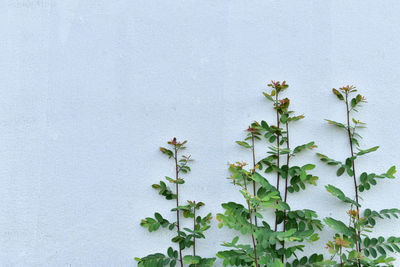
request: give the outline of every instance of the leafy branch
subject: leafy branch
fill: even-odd
[[[358,139],[362,137],[358,132],[359,129],[365,128],[365,124],[351,117],[351,112],[357,111],[361,104],[366,102],[365,98],[359,94],[351,98],[351,94],[357,92],[356,87],[347,85],[338,89],[332,90],[339,100],[344,102],[346,110],[346,123],[342,123],[331,120],[327,120],[329,124],[342,129],[347,133],[350,151],[350,156],[346,158],[344,162],[332,159],[325,155],[318,153],[320,160],[331,166],[338,166],[336,173],[339,177],[345,172],[353,179],[354,189],[354,199],[345,195],[342,190],[332,185],[326,185],[327,191],[346,204],[350,205],[348,224],[330,217],[324,219],[324,222],[331,228],[336,231],[333,241],[329,241],[327,245],[329,251],[333,254],[332,258],[339,257],[340,266],[382,266],[378,264],[387,264],[387,266],[392,266],[393,258],[387,256],[387,253],[396,251],[397,243],[399,239],[395,237],[390,237],[390,244],[386,242],[384,237],[374,238],[369,238],[368,233],[371,233],[376,223],[376,217],[381,219],[388,218],[398,218],[400,210],[396,209],[385,209],[378,212],[367,208],[363,213],[363,217],[360,217],[360,213],[361,205],[359,199],[359,193],[370,189],[372,186],[377,184],[377,179],[382,179],[386,178],[393,179],[396,169],[393,165],[387,172],[380,175],[373,173],[362,172],[358,179],[357,179],[355,162],[357,158],[378,150],[379,146],[374,146],[367,149],[360,149]],[[353,151],[356,147],[357,152]]]
[[[166,227],[170,230],[176,229],[176,235],[170,240],[178,245],[177,251],[170,246],[167,250],[167,254],[159,253],[155,253],[141,258],[135,257],[139,267],[158,267],[167,266],[174,267],[177,263],[182,267],[186,264],[189,264],[189,267],[201,267],[212,266],[216,258],[202,258],[196,254],[196,239],[205,239],[204,232],[210,228],[210,224],[212,217],[210,213],[203,217],[196,215],[196,210],[199,210],[205,204],[202,202],[188,201],[186,205],[180,205],[179,199],[180,185],[184,184],[185,180],[181,177],[181,173],[187,174],[191,169],[188,165],[192,160],[190,156],[180,155],[180,151],[184,150],[187,141],[179,142],[174,138],[167,143],[171,146],[171,150],[161,146],[160,151],[174,161],[175,169],[175,177],[173,178],[166,176],[165,179],[170,183],[175,185],[175,192],[170,189],[164,181],[151,185],[154,189],[158,190],[160,195],[164,196],[168,200],[176,199],[176,206],[170,210],[176,213],[176,222],[171,222],[166,219],[158,212],[154,212],[154,218],[147,217],[141,221],[140,225],[148,229],[150,233]],[[181,229],[180,220],[181,222],[181,214],[186,218],[192,218],[193,222],[193,229],[185,228]],[[183,256],[183,250],[190,247],[194,248],[192,254]]]

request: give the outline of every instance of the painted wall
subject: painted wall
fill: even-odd
[[[358,170],[380,172],[399,162],[400,145],[397,141],[399,129],[398,104],[400,93],[399,1],[271,1],[215,1],[62,0],[2,0],[0,4],[0,215],[0,266],[135,266],[133,258],[166,249],[170,233],[163,232],[161,238],[138,226],[140,219],[158,210],[168,211],[172,206],[157,195],[150,185],[173,173],[173,167],[157,149],[173,136],[189,140],[188,150],[196,160],[183,188],[182,199],[198,199],[207,203],[204,211],[221,212],[220,202],[240,199],[240,195],[227,180],[227,162],[250,159],[249,155],[233,142],[245,136],[243,131],[252,120],[273,120],[273,113],[261,93],[269,80],[288,80],[293,108],[307,118],[293,126],[292,144],[300,144],[313,139],[319,146],[317,150],[341,159],[348,151],[345,135],[326,125],[324,118],[340,120],[344,117],[343,107],[330,92],[330,88],[354,83],[369,100],[358,117],[369,124],[360,145],[367,147],[380,144],[379,151],[358,162]],[[289,198],[293,208],[309,208],[317,210],[321,216],[344,217],[345,207],[325,192],[323,185],[333,182],[351,195],[351,179],[337,178],[333,169],[320,164],[313,153],[306,153],[301,162],[311,161],[318,164],[315,173],[320,177],[319,186]],[[400,207],[400,183],[395,180],[377,185],[364,200],[372,208]],[[207,242],[199,242],[198,250],[204,257],[221,248],[220,243],[233,237],[235,233],[226,229],[218,230],[214,221]],[[399,222],[394,226],[385,220],[378,228],[377,234],[397,234]],[[320,243],[312,246],[308,251],[320,251],[332,233],[327,229]],[[265,155],[260,148],[256,156]]]

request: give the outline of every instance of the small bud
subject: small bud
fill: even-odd
[[[245,130],[248,132],[258,132],[258,130],[252,127],[247,127],[249,128]]]
[[[175,136],[171,141],[168,141],[168,144],[176,146],[175,145],[177,144],[177,140]]]
[[[336,237],[335,239],[335,243],[339,246],[344,247],[348,247],[350,244],[350,242],[346,240],[345,240],[341,237]]]
[[[340,88],[339,89],[344,92],[347,93],[354,90],[356,87],[352,85],[347,85],[345,86],[344,86]]]
[[[357,218],[359,214],[359,211],[352,209],[350,209],[347,213],[353,218]]]

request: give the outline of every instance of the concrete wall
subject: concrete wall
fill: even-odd
[[[355,84],[369,101],[356,117],[369,124],[361,144],[365,148],[380,144],[380,151],[359,160],[358,170],[382,172],[399,161],[399,73],[400,69],[399,22],[400,3],[396,1],[272,1],[228,1],[70,0],[2,0],[0,4],[0,214],[0,266],[136,266],[132,258],[167,249],[169,233],[151,234],[139,226],[140,219],[158,210],[167,214],[174,204],[164,201],[150,186],[173,172],[173,167],[157,148],[173,137],[189,140],[188,150],[195,160],[182,192],[182,199],[197,199],[207,203],[203,211],[221,212],[221,202],[241,199],[240,195],[227,180],[227,163],[239,160],[250,160],[250,155],[233,142],[244,137],[243,131],[252,120],[273,120],[274,115],[261,93],[269,80],[287,80],[290,85],[286,95],[292,97],[292,108],[307,118],[293,126],[292,145],[314,140],[318,145],[318,151],[340,159],[348,156],[348,144],[344,134],[326,125],[324,118],[343,120],[344,108],[331,93],[331,88],[347,84]],[[314,153],[307,153],[295,163],[314,162],[318,165],[314,172],[320,177],[319,186],[289,198],[293,208],[309,208],[317,210],[321,216],[344,218],[346,207],[325,192],[323,185],[333,183],[352,194],[351,179],[343,177],[337,178],[333,169],[319,163]],[[400,184],[396,180],[378,184],[364,199],[364,203],[374,209],[398,207]],[[207,241],[199,241],[198,253],[211,257],[223,240],[229,240],[237,233],[224,229],[218,230],[214,221]],[[378,228],[377,234],[392,235],[398,233],[398,221],[384,221]],[[324,244],[333,233],[327,228],[319,242],[306,250],[311,251],[325,251]],[[256,157],[262,157],[265,152],[261,144]]]

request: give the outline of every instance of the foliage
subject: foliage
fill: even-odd
[[[388,256],[388,254],[400,251],[399,244],[400,238],[396,237],[390,237],[386,239],[383,237],[374,238],[369,236],[376,224],[376,219],[394,218],[398,218],[400,210],[395,208],[378,211],[373,211],[367,208],[363,210],[363,217],[360,216],[361,208],[359,193],[367,191],[377,184],[377,179],[393,179],[396,171],[395,166],[390,167],[388,171],[379,175],[372,173],[362,172],[358,178],[357,176],[355,163],[357,158],[376,151],[379,147],[375,146],[368,149],[360,149],[359,140],[362,136],[358,133],[358,129],[365,128],[365,124],[353,118],[350,118],[353,111],[357,111],[361,106],[361,104],[366,102],[365,98],[358,93],[355,97],[351,97],[352,94],[358,92],[354,86],[346,86],[339,89],[333,89],[333,92],[339,100],[344,102],[346,109],[346,122],[342,123],[330,120],[327,120],[329,124],[344,130],[349,141],[350,151],[349,156],[343,161],[334,160],[323,154],[317,154],[323,162],[329,165],[338,167],[336,173],[338,177],[345,173],[351,178],[353,178],[354,186],[354,196],[350,197],[346,196],[342,190],[332,185],[326,185],[326,190],[349,207],[348,215],[350,220],[344,222],[330,217],[324,219],[325,223],[336,232],[332,240],[327,243],[327,247],[332,255],[332,260],[330,264],[337,266],[393,266],[394,258]],[[357,148],[358,152],[353,151]]]
[[[298,258],[298,252],[302,252],[306,242],[313,242],[319,239],[317,231],[322,229],[322,223],[315,212],[311,210],[291,210],[287,200],[288,194],[298,192],[306,189],[307,185],[315,185],[318,178],[308,172],[316,167],[312,164],[307,164],[300,166],[291,166],[289,161],[291,157],[298,157],[302,151],[315,148],[315,143],[311,142],[291,148],[289,144],[289,123],[305,118],[301,115],[297,116],[289,110],[290,100],[286,98],[280,99],[279,95],[289,86],[284,82],[273,82],[267,86],[272,89],[263,95],[273,104],[277,117],[276,125],[269,124],[265,121],[251,123],[246,132],[245,140],[235,142],[240,146],[250,151],[253,159],[251,167],[246,169],[247,164],[243,162],[238,162],[229,166],[230,175],[229,180],[238,188],[247,206],[234,202],[222,203],[225,213],[217,214],[220,228],[224,226],[237,231],[244,236],[248,236],[252,239],[250,245],[243,241],[239,241],[240,237],[236,236],[233,240],[222,244],[226,249],[217,253],[218,257],[222,259],[224,266],[266,266],[271,267],[294,266],[311,266],[323,261],[323,256],[314,254],[309,257]],[[256,160],[255,155],[255,146],[257,140],[265,140],[267,144],[267,157]],[[275,211],[275,224],[271,226],[263,216],[268,208]],[[268,176],[276,175],[276,185],[271,184],[262,171]],[[279,190],[280,179],[284,181],[283,194]],[[285,165],[280,163],[286,157]]]
[[[352,117],[353,112],[357,112],[366,99],[358,93],[354,85],[332,90],[334,95],[346,106],[346,121],[325,120],[331,125],[345,132],[349,143],[349,153],[340,160],[334,159],[324,154],[316,153],[321,161],[334,168],[337,176],[348,176],[353,182],[354,195],[350,195],[347,191],[330,184],[324,186],[328,192],[347,207],[347,219],[342,221],[332,217],[325,217],[322,222],[315,211],[308,209],[295,210],[291,209],[288,198],[292,194],[305,190],[312,185],[315,186],[318,178],[310,172],[317,166],[310,163],[294,165],[290,159],[301,156],[303,152],[317,148],[313,141],[291,147],[291,123],[304,119],[304,115],[296,115],[290,109],[290,99],[279,97],[289,86],[284,82],[271,82],[268,86],[270,91],[263,93],[267,100],[271,102],[276,116],[276,121],[268,123],[264,120],[250,124],[243,139],[235,142],[243,149],[249,152],[252,158],[251,165],[240,161],[229,165],[229,180],[238,190],[243,200],[239,203],[233,201],[222,203],[223,213],[217,214],[218,228],[225,227],[236,231],[237,235],[230,241],[222,242],[223,249],[215,255],[221,259],[223,266],[282,267],[320,267],[324,266],[345,267],[393,267],[395,259],[390,254],[400,253],[400,237],[385,237],[373,235],[374,228],[381,219],[400,219],[400,208],[391,208],[372,210],[361,205],[362,195],[368,192],[381,181],[395,178],[396,167],[392,166],[382,172],[356,172],[356,163],[358,159],[378,150],[379,146],[360,148],[361,135],[358,130],[366,128],[366,124]],[[168,142],[169,148],[161,147],[160,151],[175,162],[175,177],[166,176],[164,180],[151,186],[163,197],[176,203],[171,211],[176,213],[176,221],[170,221],[158,212],[141,220],[140,225],[150,232],[167,229],[175,233],[171,240],[174,244],[168,248],[165,253],[154,253],[141,258],[135,258],[140,267],[176,266],[201,267],[213,266],[216,258],[204,258],[196,254],[196,240],[205,238],[205,233],[210,227],[212,215],[199,216],[195,213],[203,206],[204,202],[188,201],[184,204],[179,203],[179,189],[185,182],[181,175],[191,171],[189,164],[192,160],[190,156],[180,155],[187,142],[178,142],[175,138]],[[306,244],[319,240],[319,233],[325,225],[335,232],[325,246],[332,257],[326,258],[322,254],[302,255]],[[258,142],[265,144],[266,150],[263,157],[255,158],[259,148]],[[181,227],[180,223],[182,219],[190,220],[193,224],[192,228]],[[267,218],[268,211],[272,211],[275,218]],[[193,249],[190,254],[182,255],[188,249]]]
[[[157,184],[151,185],[154,189],[158,190],[160,195],[164,196],[168,200],[176,200],[176,207],[170,210],[176,213],[176,222],[170,222],[159,213],[155,212],[154,217],[147,217],[141,221],[140,225],[148,229],[149,232],[157,231],[161,228],[167,228],[172,231],[176,231],[176,235],[172,238],[172,242],[177,244],[178,249],[174,249],[173,247],[169,247],[166,254],[160,253],[156,253],[140,258],[135,258],[139,267],[153,267],[172,266],[187,264],[191,267],[203,267],[212,266],[216,258],[204,258],[196,255],[196,239],[205,239],[204,232],[210,228],[210,222],[212,218],[211,212],[204,217],[196,215],[196,211],[200,209],[204,204],[203,202],[189,201],[184,205],[179,205],[179,193],[180,185],[184,184],[185,180],[179,175],[182,173],[187,173],[191,170],[188,164],[192,161],[191,156],[179,155],[179,152],[184,149],[187,141],[179,142],[175,138],[167,143],[173,148],[171,149],[161,147],[160,151],[171,159],[174,159],[175,165],[175,178],[165,177],[166,181],[175,185],[175,193],[167,186],[166,182],[161,181]],[[190,218],[193,222],[193,229],[185,228],[181,229],[180,224],[180,215],[182,214],[184,218]],[[192,254],[182,255],[184,248],[193,248]]]

